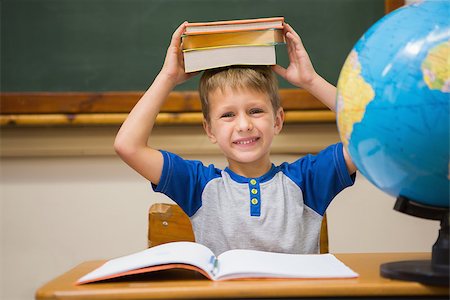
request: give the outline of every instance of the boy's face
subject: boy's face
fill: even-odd
[[[220,148],[226,157],[228,161],[230,169],[236,172],[250,166],[270,168],[271,164],[269,156],[270,152],[270,147],[274,136],[280,132],[283,124],[284,114],[281,108],[274,114],[270,99],[267,94],[262,93],[250,90],[242,89],[236,91],[226,87],[223,93],[219,88],[209,94],[208,100],[209,104],[210,123],[205,122],[204,126],[207,134],[212,143],[217,143]]]

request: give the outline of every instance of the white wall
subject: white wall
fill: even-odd
[[[111,258],[143,249],[147,244],[147,211],[152,202],[169,201],[163,196],[152,192],[148,183],[117,158],[112,151],[112,143],[117,127],[74,128],[53,128],[3,129],[1,133],[0,180],[0,223],[1,237],[0,260],[0,299],[17,300],[32,299],[36,289],[46,282],[86,260]],[[379,191],[359,175],[355,186],[346,190],[335,199],[328,211],[330,248],[331,252],[352,252],[429,251],[437,236],[438,223],[402,215],[392,210],[394,199]],[[338,140],[334,124],[322,125],[288,125],[276,140],[274,146],[274,162],[293,161],[298,155],[293,152],[314,152]],[[211,146],[202,133],[201,128],[164,127],[155,130],[155,146],[184,154],[189,158],[203,159],[207,164],[213,162],[223,167],[225,163],[215,148]]]

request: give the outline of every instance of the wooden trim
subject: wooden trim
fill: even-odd
[[[0,94],[0,102],[1,114],[72,114],[95,113],[128,113],[134,106],[143,94],[143,92],[133,91],[128,92],[57,92],[53,93],[45,92],[9,92]],[[280,94],[283,107],[287,110],[308,110],[327,109],[321,102],[305,90],[297,89],[281,89]],[[201,112],[201,107],[200,100],[198,92],[194,91],[177,91],[171,92],[160,112]]]
[[[16,114],[0,115],[0,126],[5,127],[5,126],[12,127],[17,126],[21,127],[46,126],[61,126],[84,125],[121,125],[127,116],[127,113],[101,113],[99,114]],[[335,122],[335,113],[328,110],[312,110],[308,111],[287,111],[285,114],[285,123],[330,123]],[[183,113],[159,113],[156,120],[156,125],[201,125],[203,120],[203,116],[201,112],[187,112]]]
[[[46,92],[26,93],[1,93],[0,104],[1,111],[0,118],[0,126],[54,126],[77,125],[112,125],[121,124],[144,92],[133,92],[66,92],[50,93]],[[334,113],[329,111],[327,107],[305,90],[297,89],[284,89],[279,91],[282,105],[286,112],[286,123],[334,122],[335,118]],[[198,92],[190,91],[182,92],[171,92],[157,119],[158,125],[202,124],[201,106]]]
[[[385,14],[387,14],[395,10],[396,9],[400,8],[401,6],[405,5],[405,0],[385,0]]]

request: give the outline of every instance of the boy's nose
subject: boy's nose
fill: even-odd
[[[238,131],[248,131],[252,130],[253,126],[253,125],[250,118],[247,116],[240,116],[238,119],[238,125],[237,123],[238,129]]]

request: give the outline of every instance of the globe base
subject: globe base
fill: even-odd
[[[431,260],[412,260],[410,261],[402,261],[386,263],[381,265],[380,272],[382,276],[386,278],[402,280],[407,281],[412,281],[419,282],[423,284],[437,286],[449,286],[449,272],[442,271],[433,269],[432,265]]]
[[[410,215],[427,219],[440,220],[440,227],[438,238],[432,248],[432,256],[431,260],[402,261],[386,263],[381,265],[380,270],[381,276],[388,278],[410,281],[414,281],[429,285],[445,286],[449,286],[449,271],[450,273],[449,263],[449,208],[428,206],[418,203],[400,195],[397,199],[394,209]]]

